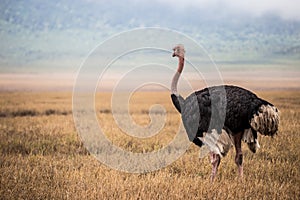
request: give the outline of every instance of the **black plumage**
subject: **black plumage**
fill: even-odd
[[[260,98],[255,94],[248,90],[237,86],[225,85],[215,86],[197,91],[185,99],[179,95],[172,94],[171,97],[174,105],[181,114],[184,125],[191,141],[192,141],[197,137],[203,137],[203,132],[211,132],[212,129],[216,129],[219,134],[222,130],[222,128],[233,135],[245,130],[251,128],[250,122],[254,114],[258,113],[261,105],[268,105],[273,106],[272,104]],[[279,127],[277,127],[274,132],[266,133],[261,133],[265,135],[274,135]],[[212,112],[215,112],[215,116],[212,118]],[[257,133],[252,127],[253,134]],[[196,140],[198,145],[203,145]],[[198,130],[195,132],[195,127]]]

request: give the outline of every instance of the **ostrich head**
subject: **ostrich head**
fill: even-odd
[[[173,49],[173,51],[174,51],[172,56],[175,57],[175,56],[180,58],[184,58],[185,53],[184,46],[181,44],[176,45]]]

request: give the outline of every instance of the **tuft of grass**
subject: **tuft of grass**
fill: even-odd
[[[11,112],[11,113],[10,115],[14,117],[23,116],[34,116],[38,115],[38,112],[35,110],[31,110],[26,109],[22,110],[19,110]]]
[[[21,109],[22,110],[10,111],[0,111],[0,118],[7,117],[18,117],[37,116],[48,115],[46,116],[53,115],[67,115],[72,114],[72,111],[67,111],[59,110],[49,109],[40,112],[35,110]]]
[[[102,114],[110,114],[111,112],[111,110],[109,109],[101,109],[99,112]]]

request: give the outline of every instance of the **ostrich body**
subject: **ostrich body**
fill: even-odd
[[[173,57],[179,57],[179,62],[177,71],[173,78],[171,88],[171,96],[173,104],[181,115],[183,123],[189,138],[194,144],[200,147],[205,146],[209,149],[212,168],[211,180],[213,181],[215,177],[222,157],[226,155],[233,144],[236,152],[235,162],[238,167],[239,176],[243,177],[243,155],[241,145],[242,140],[247,143],[250,150],[254,153],[259,147],[257,133],[269,136],[272,136],[277,133],[279,122],[279,112],[277,108],[270,103],[258,97],[252,92],[237,86],[223,85],[210,87],[197,91],[193,93],[185,99],[177,93],[177,83],[184,66],[184,49],[182,45],[178,45],[174,49]]]

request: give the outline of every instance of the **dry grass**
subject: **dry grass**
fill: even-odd
[[[59,93],[0,93],[0,199],[7,199],[299,199],[300,177],[299,169],[300,163],[299,159],[300,153],[299,147],[300,139],[299,135],[300,121],[300,92],[296,91],[272,92],[259,92],[260,96],[273,102],[281,111],[281,124],[279,134],[272,139],[260,136],[261,149],[254,155],[244,145],[244,179],[242,183],[237,179],[237,171],[233,160],[234,154],[232,150],[221,162],[217,181],[211,185],[209,181],[211,167],[208,158],[198,160],[199,150],[193,144],[185,155],[171,165],[161,170],[145,174],[131,174],[113,170],[100,163],[85,150],[76,133],[71,112],[71,94]],[[157,150],[171,141],[176,132],[180,118],[173,107],[168,93],[142,93],[133,96],[130,109],[133,118],[138,124],[145,125],[149,124],[148,109],[152,104],[157,103],[163,105],[167,112],[166,124],[162,132],[151,138],[142,140],[125,135],[112,121],[109,94],[99,94],[96,99],[100,103],[96,105],[101,125],[108,137],[115,144],[125,149],[136,152]]]

